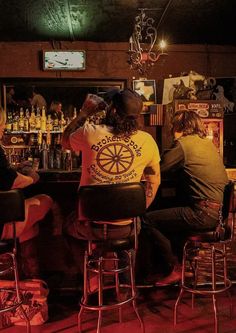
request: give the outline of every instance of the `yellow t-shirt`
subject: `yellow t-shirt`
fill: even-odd
[[[104,125],[96,125],[86,122],[86,124],[70,135],[70,142],[72,149],[76,152],[82,152],[82,172],[80,184],[81,186],[88,185],[95,185],[103,183],[116,183],[139,182],[141,179],[145,168],[155,166],[160,160],[160,156],[157,144],[153,138],[149,133],[139,130],[133,135],[126,137],[115,136],[112,132],[112,127]]]

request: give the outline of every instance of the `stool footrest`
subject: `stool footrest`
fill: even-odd
[[[226,286],[223,287],[223,288],[212,290],[203,290],[205,289],[200,290],[195,288],[192,288],[185,285],[182,285],[181,288],[182,288],[187,292],[189,292],[193,294],[206,295],[212,295],[224,292],[228,290],[232,285],[232,283],[228,278],[226,281]]]

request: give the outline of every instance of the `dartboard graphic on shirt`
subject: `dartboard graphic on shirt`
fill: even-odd
[[[131,166],[133,161],[134,157],[133,151],[128,147],[125,145],[121,143],[113,143],[106,145],[99,151],[96,159],[97,161],[98,166],[100,167],[102,171],[111,174],[121,174],[127,172]]]

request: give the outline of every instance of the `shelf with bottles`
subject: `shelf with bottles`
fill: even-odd
[[[44,133],[48,132],[57,133],[62,133],[67,125],[77,116],[76,108],[74,108],[73,118],[65,118],[63,113],[57,115],[54,112],[53,117],[50,113],[46,114],[46,110],[43,106],[41,110],[38,106],[37,108],[32,107],[31,110],[27,108],[20,107],[19,109],[8,110],[6,114],[6,133],[36,133],[40,131]]]
[[[55,171],[64,170],[69,171],[78,170],[81,165],[81,156],[74,153],[69,150],[63,150],[59,144],[53,146],[51,145],[47,145],[44,140],[41,145],[27,146],[4,146],[5,152],[8,160],[11,165],[16,168],[20,164],[24,161],[30,161],[32,165],[35,169],[40,170],[49,171],[47,170]]]
[[[47,134],[47,131],[36,130],[28,131],[23,131],[25,130],[19,131],[21,130],[15,131],[9,131],[5,130],[4,134],[38,134],[40,132],[43,134]],[[49,132],[52,134],[62,134],[63,132],[63,130],[60,130],[56,131],[53,130]]]
[[[40,170],[64,170],[71,171],[79,168],[81,164],[80,157],[69,151],[63,150],[61,146],[61,139],[64,128],[72,119],[65,120],[63,115],[59,118],[55,117],[52,119],[50,114],[46,115],[46,111],[44,107],[40,110],[38,107],[35,113],[35,108],[32,108],[30,113],[28,108],[24,109],[21,107],[18,111],[14,109],[14,114],[10,112],[7,113],[7,119],[5,133],[3,137],[3,143],[8,159],[11,164],[16,166],[23,161],[28,160],[32,162],[32,164],[37,165]],[[75,108],[73,118],[76,117],[76,110]]]

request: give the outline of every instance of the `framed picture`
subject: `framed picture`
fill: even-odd
[[[64,70],[77,70],[77,71],[81,70],[85,70],[85,51],[67,51],[55,50],[53,51],[43,51],[43,69],[47,71]]]
[[[221,78],[216,78],[216,83],[213,94],[215,99],[222,103],[224,109],[224,113],[227,114],[236,114],[236,77],[223,77]]]
[[[151,80],[142,79],[138,80],[133,80],[133,90],[138,93],[141,97],[142,98],[144,107],[143,108],[143,113],[148,113],[149,111],[149,106],[156,103],[156,85],[155,80]]]

